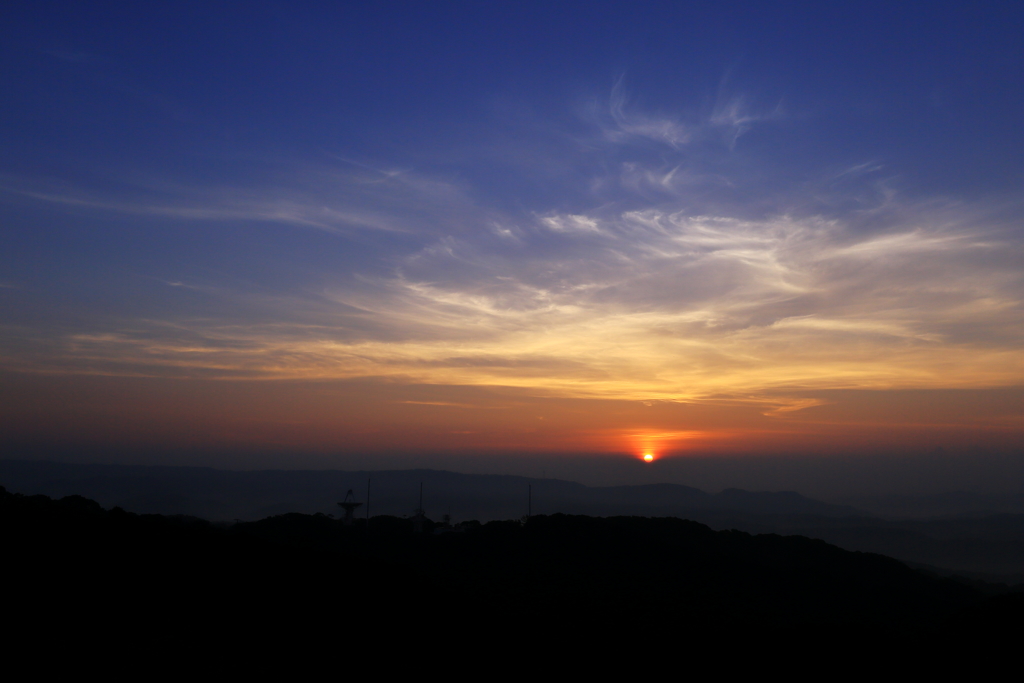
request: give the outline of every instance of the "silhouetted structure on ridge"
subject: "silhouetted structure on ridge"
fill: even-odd
[[[343,508],[345,512],[343,520],[343,523],[347,525],[352,525],[354,522],[353,514],[355,509],[364,504],[363,503],[354,501],[354,494],[352,489],[349,489],[345,497],[344,501],[338,503],[339,506]]]
[[[419,533],[423,531],[424,524],[428,521],[423,508],[423,483],[420,481],[420,491],[418,508],[414,510],[414,514],[412,518],[414,532]]]

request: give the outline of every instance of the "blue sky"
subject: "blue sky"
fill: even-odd
[[[1007,391],[1024,383],[1021,199],[1024,180],[1024,10],[1016,3],[233,3],[37,3],[8,3],[3,10],[0,122],[0,366],[21,375],[216,381],[372,381],[400,387],[475,387],[543,400],[590,400],[597,434],[622,401],[751,409],[787,434],[808,430],[814,411],[891,391]],[[723,421],[615,425],[614,449],[671,448],[726,432],[748,445],[767,428],[745,414]],[[1020,435],[1024,422],[1012,399],[987,427],[972,416],[962,428]],[[443,433],[482,433],[478,446],[506,439],[473,417],[474,432],[445,417]],[[423,405],[467,406],[440,390]],[[563,449],[577,423],[552,442]],[[920,428],[927,407],[906,420]],[[600,435],[579,436],[591,449]]]

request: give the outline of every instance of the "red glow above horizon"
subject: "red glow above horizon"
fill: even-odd
[[[523,391],[374,382],[175,380],[157,378],[5,373],[0,378],[0,431],[9,442],[173,448],[225,448],[248,452],[266,450],[329,453],[416,451],[559,453],[616,453],[641,461],[649,453],[653,460],[718,454],[851,453],[896,448],[908,452],[930,452],[937,448],[1018,448],[1024,446],[1024,388],[937,392],[924,392],[868,391],[835,392],[825,395],[827,404],[776,414],[743,404],[657,403],[530,396]]]

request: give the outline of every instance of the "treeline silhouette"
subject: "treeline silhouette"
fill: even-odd
[[[449,526],[429,522],[419,534],[408,519],[380,515],[348,526],[326,515],[287,514],[227,527],[194,518],[134,514],[74,495],[62,499],[14,494],[0,488],[0,528],[6,555],[7,621],[38,629],[51,628],[54,620],[132,643],[138,648],[159,648],[171,639],[208,643],[276,633],[313,644],[435,629],[454,636],[507,633],[549,637],[642,630],[652,638],[858,638],[897,643],[982,639],[995,644],[1019,637],[1024,607],[1020,594],[928,575],[884,556],[846,551],[814,539],[713,530],[698,523],[675,518],[538,516],[525,520]]]

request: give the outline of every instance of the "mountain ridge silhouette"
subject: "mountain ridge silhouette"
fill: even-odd
[[[223,528],[188,516],[138,515],[75,495],[59,499],[13,494],[0,487],[0,533],[8,556],[6,582],[13,589],[5,617],[28,633],[85,617],[90,629],[78,638],[87,643],[91,634],[122,647],[152,647],[153,642],[243,642],[273,634],[274,647],[291,639],[307,648],[331,647],[340,615],[358,615],[361,632],[344,631],[349,643],[426,619],[453,638],[511,638],[527,629],[538,638],[603,638],[611,624],[642,624],[648,643],[711,640],[733,647],[750,643],[864,643],[901,650],[982,639],[987,647],[1007,647],[1019,638],[1024,610],[1023,595],[932,576],[880,555],[852,552],[806,537],[713,530],[696,522],[675,518],[597,517],[557,514],[463,526],[461,530],[432,522],[418,534],[411,520],[385,515],[347,524],[322,514],[289,513]]]

